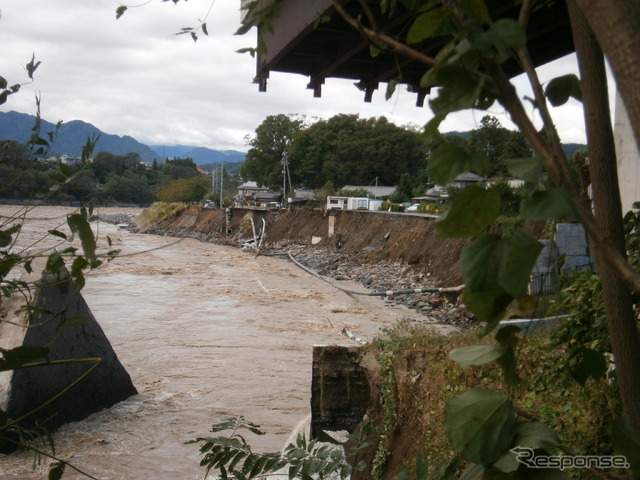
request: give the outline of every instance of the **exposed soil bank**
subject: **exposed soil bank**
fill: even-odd
[[[427,270],[434,281],[452,285],[460,282],[457,261],[461,248],[466,244],[465,240],[437,238],[434,229],[434,219],[423,215],[401,214],[382,212],[354,211],[263,210],[229,209],[231,213],[229,222],[225,218],[225,210],[209,210],[193,206],[181,211],[170,223],[160,226],[169,234],[187,234],[219,243],[240,244],[253,239],[251,217],[257,229],[262,228],[262,218],[266,223],[266,235],[263,246],[276,248],[291,244],[311,245],[313,241],[315,248],[333,252],[337,250],[344,255],[354,258],[361,263],[376,263],[386,261],[401,261],[416,270]],[[333,222],[333,234],[329,233]],[[154,233],[153,228],[147,233]]]

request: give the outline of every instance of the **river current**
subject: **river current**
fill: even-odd
[[[312,346],[318,344],[354,344],[341,333],[346,326],[358,337],[370,339],[402,317],[411,315],[409,311],[372,297],[351,296],[306,273],[288,261],[194,240],[130,233],[112,224],[93,224],[103,249],[107,234],[121,252],[118,258],[89,273],[82,293],[140,394],[82,420],[62,427],[54,435],[56,454],[99,479],[202,479],[204,475],[197,446],[184,443],[209,433],[210,426],[231,416],[242,416],[262,426],[267,435],[246,437],[259,450],[281,450],[293,429],[309,414]],[[69,210],[60,207],[38,207],[27,214],[20,240],[24,246],[64,221]],[[17,453],[0,459],[0,478],[23,479],[46,478],[48,459],[35,467],[33,454]],[[66,469],[64,479],[87,478]],[[140,210],[101,209],[100,213],[136,212]],[[0,207],[0,214],[8,216],[18,207]],[[363,291],[361,286],[341,281],[345,287]]]

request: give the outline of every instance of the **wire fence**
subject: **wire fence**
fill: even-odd
[[[531,275],[528,290],[529,295],[548,295],[557,292],[558,288],[558,275],[553,272],[535,273]],[[594,271],[594,265],[590,263],[579,265],[564,265],[561,270],[563,275],[570,274],[575,274],[584,271]]]

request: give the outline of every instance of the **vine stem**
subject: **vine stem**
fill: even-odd
[[[391,47],[396,51],[419,62],[433,67],[439,64],[435,59],[416,50],[400,42],[385,34],[377,32],[371,29],[364,27],[360,21],[347,13],[337,0],[332,0],[333,6],[343,19],[353,27],[364,35],[369,39],[374,41],[383,43]]]

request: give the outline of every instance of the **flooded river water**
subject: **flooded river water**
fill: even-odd
[[[280,450],[294,428],[309,414],[312,349],[313,344],[352,344],[341,332],[346,326],[358,337],[370,339],[410,311],[388,306],[378,298],[347,295],[286,261],[194,240],[129,233],[102,222],[97,227],[102,245],[107,234],[122,253],[117,259],[88,274],[83,294],[140,394],[83,420],[63,427],[54,435],[57,454],[99,479],[196,479],[204,477],[197,445],[184,445],[188,440],[207,434],[212,424],[231,416],[242,416],[262,426],[267,435],[247,439],[259,449]],[[46,478],[46,464],[33,469],[33,456],[23,452],[0,459],[0,478],[25,479]],[[62,222],[67,210],[57,207],[41,207],[29,212],[20,241],[25,242]],[[85,478],[68,469],[64,479]],[[17,207],[1,207],[0,213],[6,215]],[[358,285],[342,282],[351,289],[363,290]]]

